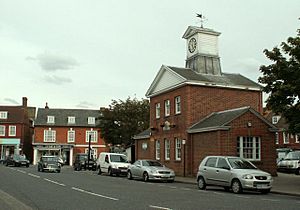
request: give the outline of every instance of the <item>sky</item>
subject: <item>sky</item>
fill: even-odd
[[[109,106],[113,100],[125,100],[129,97],[139,99],[146,98],[145,94],[162,65],[185,67],[186,51],[186,42],[182,37],[188,26],[201,26],[200,22],[195,13],[203,14],[206,18],[203,26],[222,33],[219,37],[219,54],[221,61],[222,72],[231,73],[239,73],[256,82],[260,75],[259,66],[271,64],[263,53],[263,49],[272,49],[290,36],[295,37],[300,26],[300,0],[283,1],[265,0],[253,0],[249,1],[233,0],[187,0],[183,1],[165,0],[28,0],[0,0],[0,105],[22,105],[22,97],[28,97],[28,106],[43,108],[47,101],[50,108],[63,108],[96,109]]]

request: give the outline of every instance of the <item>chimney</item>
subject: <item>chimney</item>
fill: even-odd
[[[27,97],[22,97],[22,105],[23,107],[27,107]]]
[[[49,109],[48,104],[48,102],[46,102],[45,109]]]

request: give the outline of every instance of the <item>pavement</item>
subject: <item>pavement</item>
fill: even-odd
[[[282,173],[278,172],[278,176],[277,177],[273,177],[273,186],[271,190],[271,193],[274,193],[287,195],[298,196],[300,197],[300,175],[290,174],[286,173]],[[187,183],[192,184],[197,184],[196,179],[195,177],[184,177],[176,176],[175,178],[175,182]]]

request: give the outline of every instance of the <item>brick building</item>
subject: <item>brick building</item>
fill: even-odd
[[[27,97],[22,97],[22,106],[0,106],[0,159],[3,160],[7,156],[13,154],[17,154],[24,153],[29,160],[32,160],[32,144],[31,146],[33,131],[33,120],[35,116],[35,107],[27,107]]]
[[[144,134],[135,136],[137,158],[154,158],[171,168],[179,175],[195,176],[200,161],[207,155],[232,155],[244,157],[252,161],[260,168],[276,175],[276,166],[275,137],[276,127],[263,117],[262,96],[261,86],[240,74],[222,73],[218,51],[218,37],[220,33],[212,30],[193,26],[189,26],[183,36],[187,44],[186,68],[182,68],[163,65],[145,95],[150,98],[150,128],[148,136]]]
[[[278,132],[276,132],[276,139],[275,137],[276,148],[287,148],[295,150],[300,150],[300,134],[293,134],[288,132],[288,129],[289,125],[286,121],[286,119],[279,114],[277,114],[273,112],[270,110],[265,110],[264,115],[267,120],[273,124],[278,128]]]
[[[34,164],[36,164],[39,158],[43,155],[54,155],[61,156],[66,162],[66,164],[71,165],[73,164],[74,156],[78,153],[88,153],[89,141],[91,145],[91,156],[96,158],[100,152],[108,151],[104,141],[100,136],[100,130],[97,126],[97,119],[101,111],[97,110],[75,109],[50,109],[46,104],[46,108],[38,108],[37,117],[35,122],[33,146],[34,150]]]

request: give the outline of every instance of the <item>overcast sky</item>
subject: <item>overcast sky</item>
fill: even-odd
[[[162,65],[185,67],[186,43],[182,36],[189,25],[200,26],[200,22],[196,17],[196,13],[201,13],[207,18],[204,27],[213,29],[222,33],[219,38],[219,54],[221,58],[221,67],[223,72],[234,73],[239,73],[255,81],[260,77],[259,65],[270,63],[263,54],[263,49],[270,49],[284,41],[290,36],[296,36],[296,31],[300,26],[300,0],[277,1],[271,0],[253,0],[249,1],[233,0],[187,0],[183,1],[165,0],[60,0],[0,0],[0,105],[21,105],[23,96],[28,97],[28,106],[43,107],[47,101],[50,108],[85,108],[94,109],[111,104],[111,100],[124,100],[128,97],[140,99],[145,97],[146,92]]]

